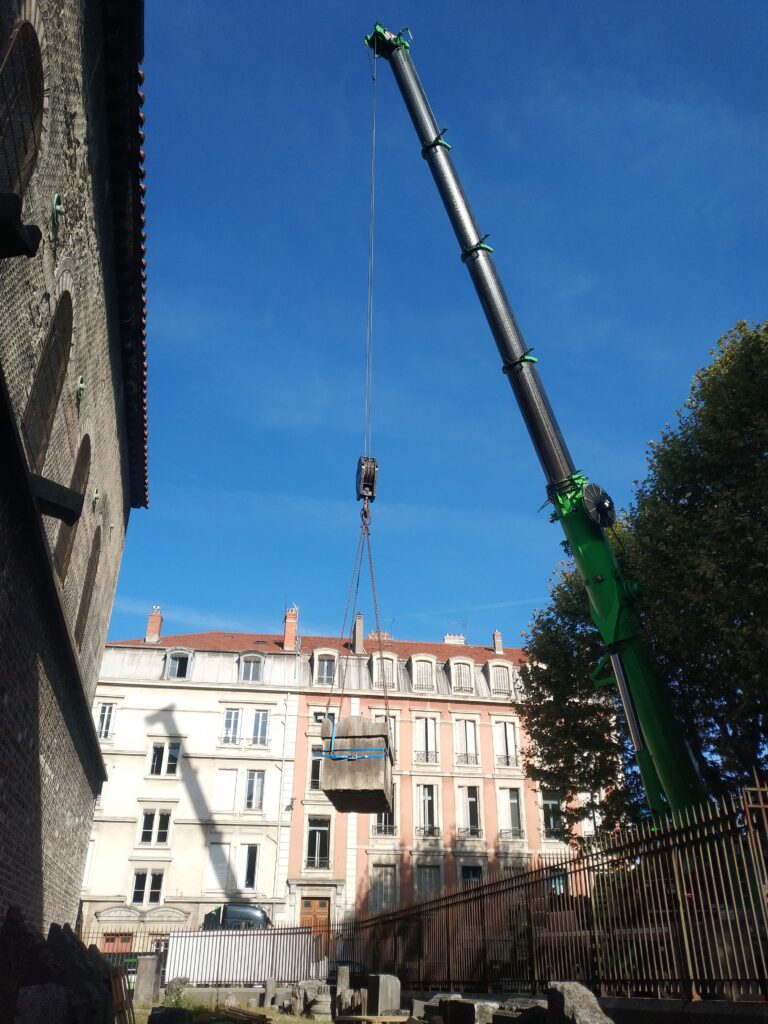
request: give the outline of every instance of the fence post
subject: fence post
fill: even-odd
[[[538,991],[537,984],[538,975],[535,938],[535,931],[533,917],[533,911],[531,893],[532,887],[530,883],[525,886],[526,910],[528,936],[531,992],[534,994]]]
[[[486,991],[490,993],[492,989],[492,984],[486,922],[486,898],[485,894],[481,894],[479,902],[480,906],[481,931],[482,939],[482,948],[484,976]]]
[[[445,907],[446,931],[447,976],[448,989],[452,990],[452,936],[450,906],[446,904]]]

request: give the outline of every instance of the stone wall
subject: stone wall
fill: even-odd
[[[46,101],[41,142],[35,167],[24,195],[23,222],[39,225],[43,237],[36,257],[7,259],[0,263],[0,338],[3,486],[0,501],[0,669],[2,675],[0,739],[0,916],[10,904],[20,906],[29,924],[45,930],[52,921],[75,923],[93,808],[104,774],[90,711],[120,565],[130,505],[120,344],[109,193],[108,139],[104,105],[105,77],[103,5],[95,0],[0,0],[0,38],[6,39],[14,24],[23,19],[35,26],[43,55]],[[63,526],[58,519],[38,516],[30,499],[21,423],[56,304],[66,290],[71,295],[73,311],[72,347],[42,474],[68,487],[81,441],[88,434],[92,456],[85,500],[66,575],[57,573],[52,555]],[[74,638],[88,564],[97,530],[102,538],[95,583],[81,642]],[[65,207],[54,239],[51,216],[57,194]],[[78,382],[82,376],[86,389],[78,396]]]

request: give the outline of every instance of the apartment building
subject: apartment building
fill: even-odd
[[[159,608],[150,615],[144,639],[107,643],[94,705],[94,719],[109,776],[96,811],[82,894],[84,928],[131,922],[196,927],[223,902],[253,902],[265,907],[274,922],[311,924],[345,915],[374,911],[526,864],[532,851],[562,849],[552,836],[560,811],[559,794],[541,793],[525,775],[520,754],[525,738],[516,705],[523,651],[504,648],[498,631],[489,646],[469,645],[461,635],[446,635],[440,642],[395,640],[387,634],[366,634],[359,615],[350,640],[298,635],[298,609],[286,611],[282,636],[220,632],[164,636]],[[388,720],[394,757],[395,800],[391,814],[338,814],[322,792],[322,718],[353,714]]]

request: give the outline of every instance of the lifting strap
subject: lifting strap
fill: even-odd
[[[353,655],[353,641],[363,561],[366,553],[370,579],[376,634],[378,642],[378,674],[383,683],[385,712],[389,731],[391,721],[388,697],[388,681],[384,666],[384,651],[375,580],[370,528],[371,517],[369,496],[364,496],[361,514],[361,525],[340,637],[340,651],[346,646],[346,654],[339,656],[339,686],[337,719],[341,717],[346,680],[350,659]],[[376,137],[376,91],[378,54],[374,51],[371,67],[372,91],[372,127],[370,172],[368,271],[367,278],[367,313],[365,343],[365,384],[363,446],[364,455],[373,465],[373,491],[370,500],[375,496],[375,462],[371,455],[373,385],[374,291],[375,217]],[[363,752],[365,756],[381,757],[387,755],[385,750],[370,750]],[[335,725],[334,725],[328,756],[334,757]],[[330,709],[333,692],[332,682],[326,705],[326,717]],[[345,644],[349,623],[349,641]]]

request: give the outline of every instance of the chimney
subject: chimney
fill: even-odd
[[[352,650],[354,654],[360,655],[365,653],[364,644],[364,625],[362,612],[358,612],[354,624]]]
[[[449,645],[465,645],[466,639],[464,634],[454,633],[456,634],[450,633],[444,635],[443,643]]]
[[[294,650],[296,646],[296,639],[299,609],[295,604],[291,609],[286,610],[284,618],[284,627],[283,650]]]
[[[500,655],[504,653],[502,642],[502,633],[498,630],[493,631],[493,649],[495,654]]]
[[[148,617],[146,629],[145,643],[159,643],[163,621],[162,614],[159,605],[154,605],[152,610]]]

